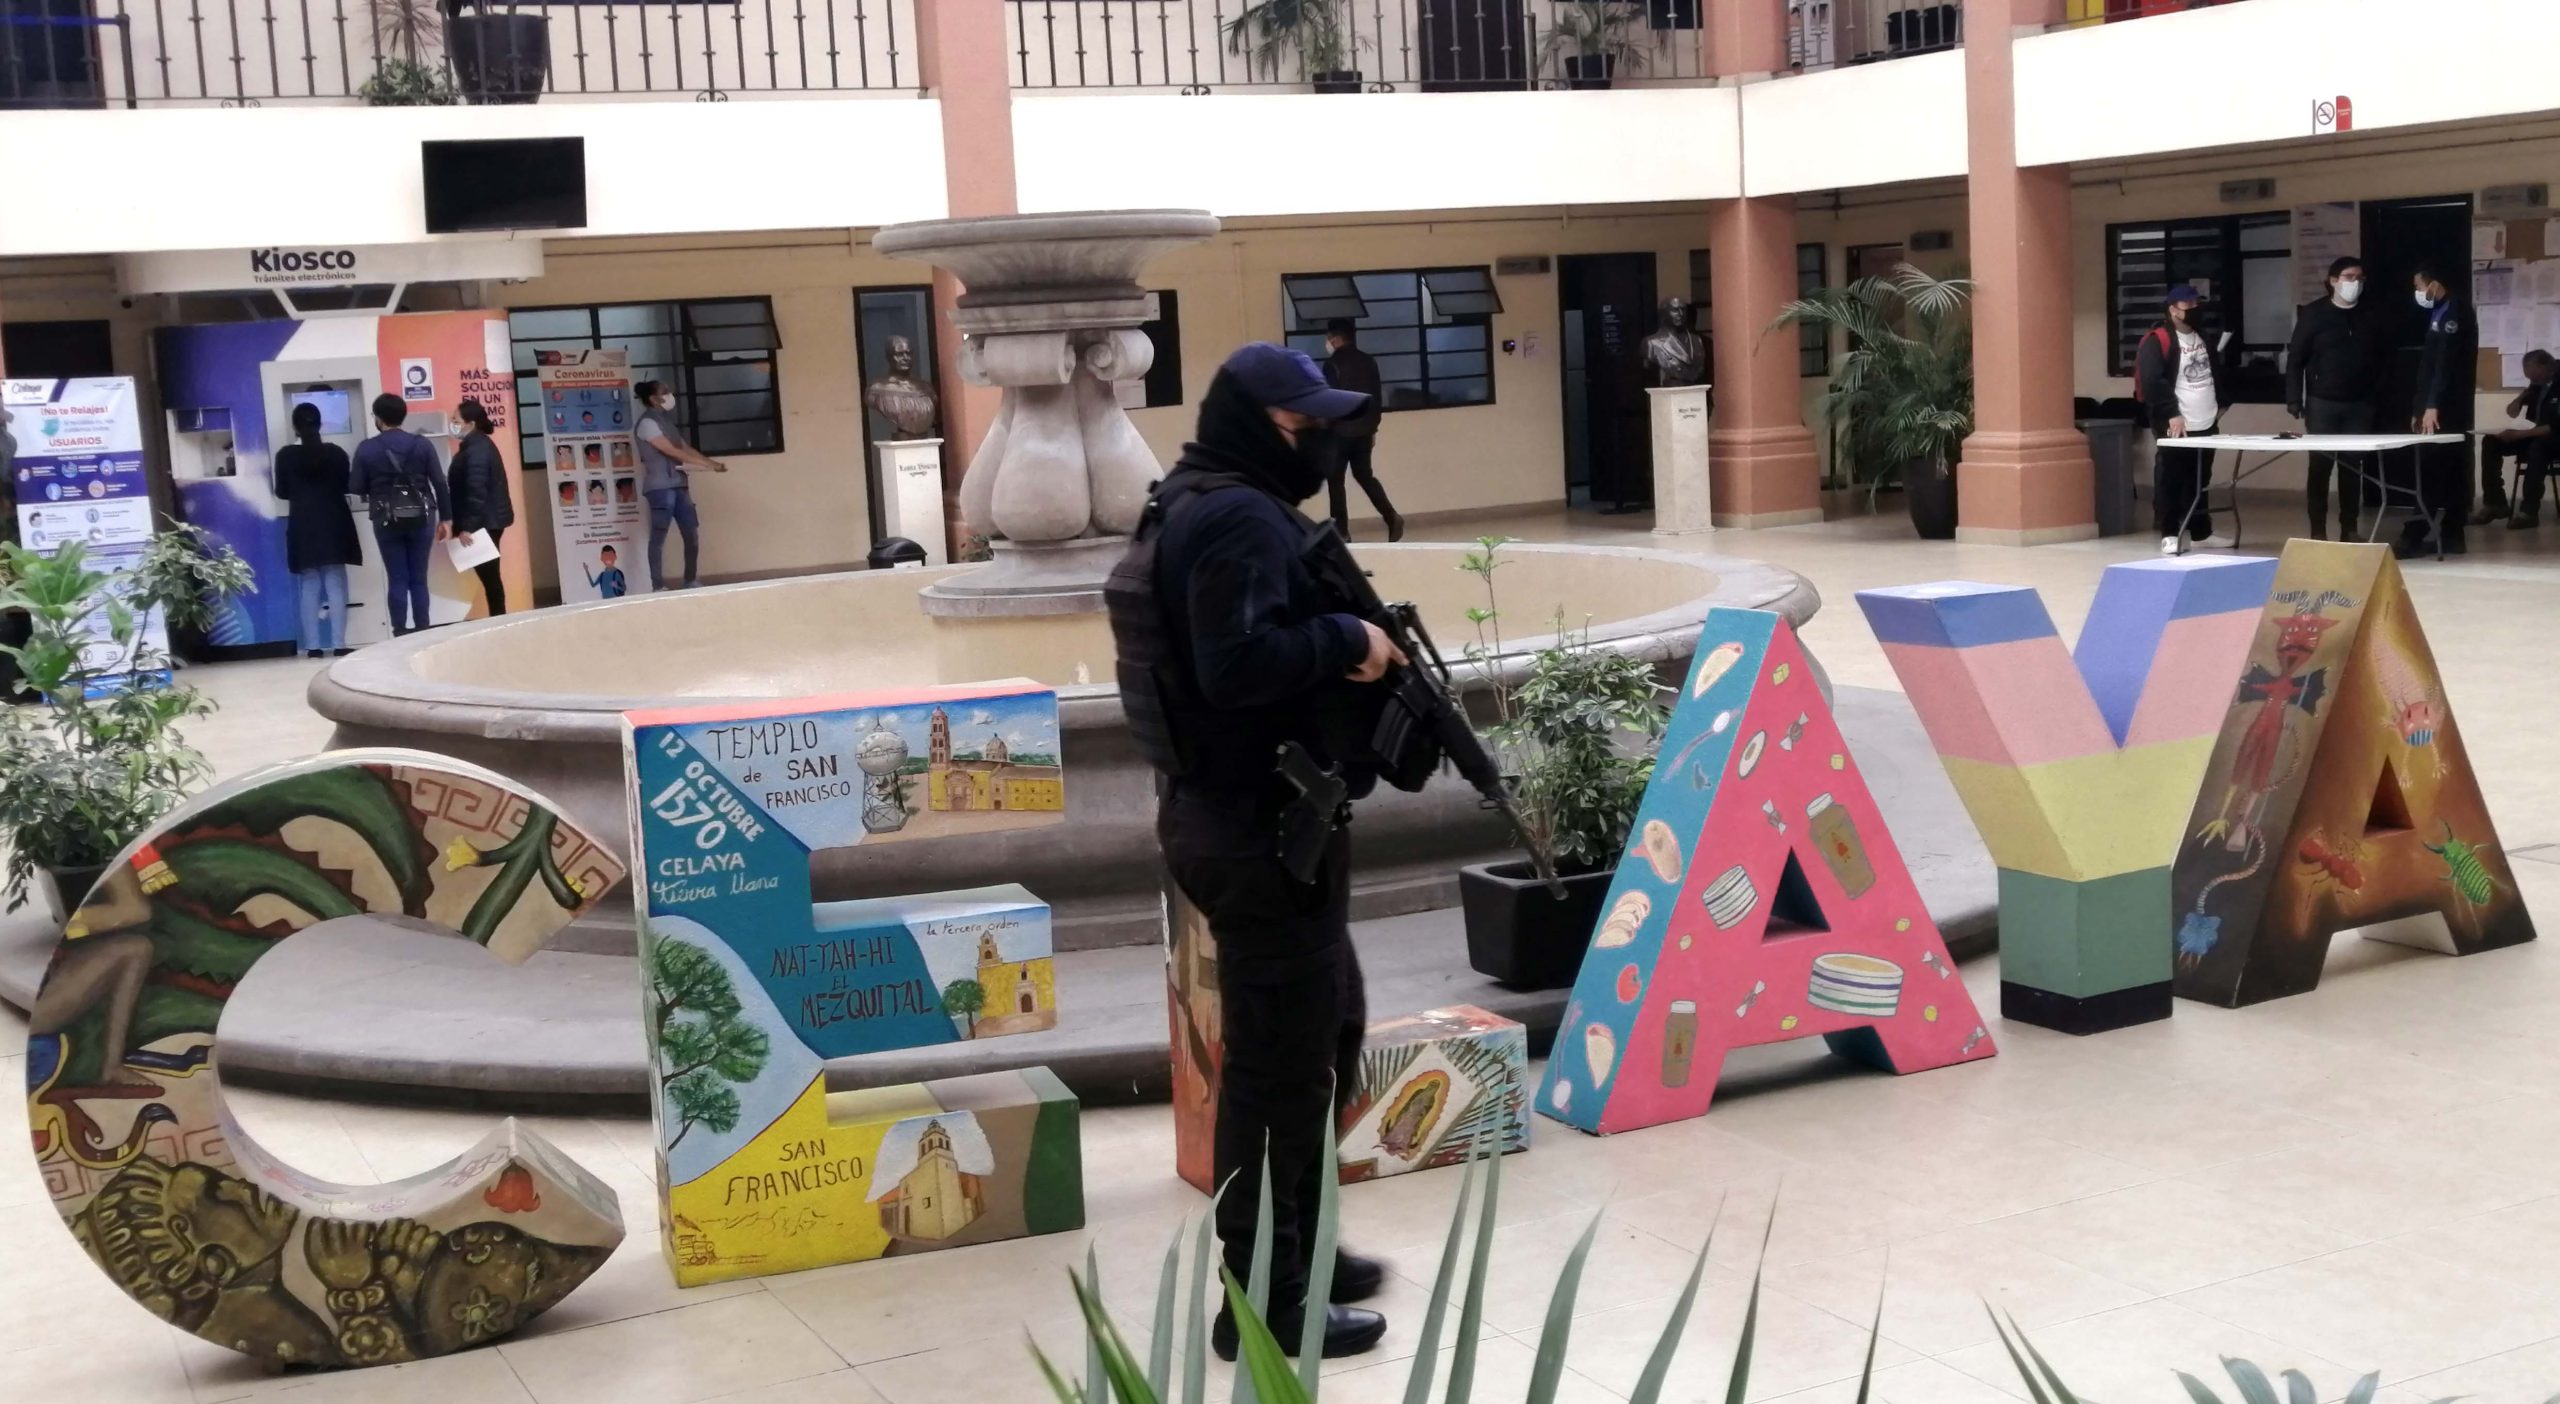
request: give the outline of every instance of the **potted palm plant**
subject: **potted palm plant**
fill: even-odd
[[[157,535],[136,567],[118,577],[97,569],[77,542],[49,556],[0,542],[0,609],[23,611],[28,623],[25,642],[0,645],[19,670],[16,687],[43,705],[0,709],[0,834],[10,850],[5,871],[12,911],[48,880],[64,912],[76,904],[116,854],[209,774],[207,762],[182,736],[180,726],[213,710],[201,694],[183,684],[153,685],[171,666],[150,625],[155,612],[174,628],[205,627],[223,600],[251,588],[251,570],[239,556],[193,527],[177,525]]]
[[[1515,682],[1509,679],[1492,592],[1504,539],[1488,537],[1460,565],[1484,581],[1488,604],[1468,612],[1479,633],[1467,656],[1492,683],[1497,719],[1488,736],[1509,778],[1520,820],[1519,845],[1546,860],[1563,880],[1564,896],[1558,897],[1523,859],[1470,866],[1459,871],[1461,902],[1473,969],[1517,989],[1554,988],[1572,984],[1598,919],[1653,769],[1653,752],[1668,716],[1667,692],[1646,660],[1590,646],[1587,631],[1577,634],[1556,618],[1556,633]]]
[[[1891,274],[1809,293],[1786,305],[1769,330],[1805,324],[1847,331],[1850,343],[1820,401],[1830,423],[1844,427],[1841,444],[1851,458],[1851,479],[1879,488],[1898,475],[1915,529],[1925,539],[1952,539],[1957,526],[1955,464],[1974,421],[1974,391],[1968,279],[1936,277],[1906,263]]]
[[[548,10],[500,8],[475,0],[473,12],[465,13],[463,0],[368,0],[377,55],[375,72],[359,87],[359,95],[372,105],[522,104],[537,100],[548,79]]]
[[[1553,10],[1549,27],[1540,39],[1541,60],[1561,74],[1568,89],[1589,90],[1609,88],[1617,71],[1646,72],[1650,63],[1649,37],[1637,37],[1647,19],[1642,5],[1628,0],[1565,0]]]
[[[1283,52],[1296,51],[1299,71],[1318,93],[1355,93],[1361,90],[1362,75],[1356,66],[1356,49],[1367,44],[1346,22],[1342,0],[1254,0],[1226,24],[1226,42],[1230,53],[1249,56],[1251,63],[1277,76]]]

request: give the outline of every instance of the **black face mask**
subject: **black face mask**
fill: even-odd
[[[1295,450],[1303,465],[1319,476],[1328,475],[1339,454],[1338,435],[1329,425],[1311,424],[1295,432]]]

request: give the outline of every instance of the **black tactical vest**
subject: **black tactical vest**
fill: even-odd
[[[1193,760],[1185,731],[1203,725],[1209,709],[1168,627],[1157,589],[1157,543],[1171,514],[1185,501],[1201,494],[1229,489],[1253,489],[1253,485],[1240,477],[1194,471],[1179,473],[1157,486],[1132,537],[1132,544],[1105,582],[1105,597],[1114,638],[1117,685],[1133,740],[1142,757],[1158,772],[1177,779],[1190,772]]]

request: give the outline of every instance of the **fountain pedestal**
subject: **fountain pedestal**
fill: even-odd
[[[1159,210],[1014,216],[925,222],[884,228],[873,241],[878,252],[944,267],[965,285],[951,318],[964,340],[958,367],[964,380],[1003,392],[998,414],[960,483],[960,508],[970,527],[988,536],[994,559],[987,566],[935,583],[919,596],[925,614],[951,618],[1092,613],[1102,609],[1101,588],[1162,469],[1122,407],[1114,385],[1146,375],[1153,346],[1140,328],[1156,315],[1156,299],[1137,282],[1146,264],[1170,249],[1207,240],[1220,226],[1206,211]]]

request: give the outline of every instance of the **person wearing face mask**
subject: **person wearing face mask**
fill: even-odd
[[[2438,264],[2421,264],[2412,278],[2413,297],[2428,316],[2410,419],[2413,432],[2423,434],[2467,434],[2473,426],[2478,330],[2472,310],[2455,295]],[[2399,558],[2412,559],[2433,554],[2456,555],[2466,552],[2465,528],[2470,507],[2471,452],[2466,442],[2422,445],[2418,450],[2418,493],[2421,511],[2406,523],[2394,549]]]
[[[2377,398],[2389,351],[2379,309],[2363,300],[2365,269],[2358,257],[2346,256],[2333,260],[2327,276],[2329,295],[2299,309],[2285,359],[2287,409],[2313,435],[2371,434],[2377,423]],[[2333,454],[2311,454],[2307,491],[2311,538],[2321,539],[2326,528],[2329,485],[2334,476],[2338,491],[2337,540],[2355,540],[2363,507],[2364,481],[2353,463]]]
[[[2154,500],[2162,554],[2176,555],[2188,540],[2200,545],[2229,545],[2228,539],[2214,538],[2205,500],[2215,452],[2179,446],[2176,440],[2210,433],[2228,401],[2219,346],[2198,319],[2202,298],[2193,286],[2182,284],[2167,290],[2165,320],[2141,338],[2136,360],[2136,395],[2148,414],[2155,439]]]
[[[677,433],[673,418],[675,399],[671,388],[661,381],[642,381],[634,390],[643,408],[634,434],[643,470],[642,491],[649,508],[648,571],[653,591],[667,589],[663,564],[665,540],[671,526],[680,532],[684,550],[683,589],[698,587],[699,546],[698,515],[690,490],[690,474],[695,471],[728,472],[727,466],[700,453]]]
[[[1269,1321],[1282,1343],[1295,1347],[1309,1310],[1323,1312],[1323,1355],[1366,1352],[1384,1335],[1384,1318],[1349,1306],[1383,1287],[1383,1266],[1347,1252],[1337,1254],[1328,1302],[1306,1301],[1321,1176],[1337,1173],[1332,1120],[1356,1082],[1366,994],[1348,932],[1348,831],[1333,826],[1312,882],[1300,882],[1278,856],[1283,817],[1297,794],[1276,766],[1283,747],[1301,747],[1316,765],[1338,767],[1355,799],[1373,784],[1353,718],[1383,692],[1375,684],[1404,659],[1385,633],[1332,599],[1303,556],[1314,529],[1297,507],[1324,488],[1333,453],[1324,426],[1365,414],[1371,396],[1330,386],[1312,359],[1297,351],[1257,342],[1231,355],[1202,398],[1197,435],[1153,495],[1107,590],[1121,695],[1139,751],[1160,774],[1158,836],[1174,883],[1206,917],[1216,940],[1225,1050],[1214,1137],[1215,1177],[1225,1187],[1215,1215],[1227,1266],[1243,1281],[1251,1265],[1265,1156],[1274,1222]],[[1237,1329],[1222,1308],[1212,1338],[1219,1355],[1236,1358]]]

